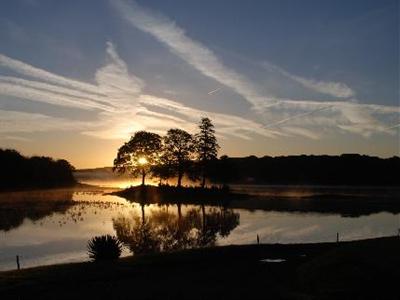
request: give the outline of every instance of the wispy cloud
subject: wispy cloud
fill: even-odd
[[[23,112],[17,111],[10,111],[0,110],[0,134],[13,133],[19,133],[42,132],[50,131],[54,130],[61,131],[79,131],[90,126],[87,122],[72,122],[67,119],[50,117],[42,114],[30,113]]]
[[[264,118],[271,121],[265,124],[237,116],[195,109],[174,100],[143,94],[144,81],[129,73],[126,64],[119,56],[113,44],[108,42],[106,49],[108,56],[105,66],[99,68],[95,75],[96,84],[94,85],[63,77],[2,55],[3,61],[12,62],[5,65],[12,71],[26,75],[36,80],[7,76],[0,76],[0,94],[17,97],[23,99],[48,103],[60,106],[69,106],[92,111],[98,114],[97,121],[87,123],[74,121],[37,114],[18,112],[0,111],[1,134],[39,131],[72,130],[99,138],[124,139],[137,130],[147,129],[162,133],[170,127],[179,127],[193,132],[200,116],[209,116],[214,120],[220,135],[246,139],[250,139],[254,134],[269,138],[299,136],[314,139],[321,138],[321,131],[340,130],[362,135],[367,137],[376,132],[393,134],[398,127],[385,123],[388,117],[392,120],[390,124],[398,123],[399,107],[370,105],[339,101],[322,102],[282,99],[264,112]]]
[[[241,117],[219,113],[209,112],[192,108],[171,100],[147,95],[143,95],[140,100],[143,105],[149,107],[154,106],[159,107],[178,114],[189,120],[194,124],[198,121],[199,116],[208,116],[213,119],[220,133],[241,137],[247,132],[246,137],[248,139],[248,133],[253,133],[267,137],[273,137],[281,135],[281,132],[266,128],[261,124]]]
[[[87,84],[83,82],[63,77],[14,59],[1,55],[3,66],[14,72],[33,78],[35,80],[8,76],[0,76],[0,94],[60,106],[73,107],[85,110],[92,110],[98,114],[97,120],[89,123],[79,122],[42,115],[23,112],[14,112],[0,111],[0,118],[2,125],[1,133],[64,130],[76,130],[84,134],[100,138],[124,139],[137,130],[147,129],[162,133],[169,128],[178,126],[193,132],[200,116],[207,115],[213,118],[220,134],[228,136],[234,136],[242,138],[249,138],[249,134],[253,133],[269,137],[276,137],[279,133],[265,128],[259,123],[240,117],[226,114],[209,112],[202,110],[191,108],[177,101],[143,94],[144,82],[139,78],[129,73],[126,64],[119,56],[114,45],[109,42],[106,48],[107,58],[105,66],[99,68],[95,74],[96,85]],[[156,111],[163,108],[164,112]]]
[[[64,77],[30,65],[25,63],[18,60],[13,59],[4,55],[0,54],[0,67],[11,69],[13,71],[22,75],[39,79],[45,82],[47,82],[62,86],[80,90],[96,94],[99,94],[96,86],[86,83]]]
[[[0,94],[29,100],[42,102],[57,105],[69,107],[74,107],[87,110],[98,109],[112,109],[111,105],[103,103],[105,99],[89,93],[79,91],[64,87],[41,82],[5,76],[0,76]],[[93,100],[97,98],[98,100]]]
[[[165,16],[142,7],[133,1],[125,0],[118,0],[109,2],[115,7],[122,17],[136,28],[151,35],[164,45],[172,52],[206,76],[214,79],[244,97],[262,117],[264,121],[264,128],[274,127],[274,134],[288,135],[299,134],[306,137],[316,138],[323,128],[329,127],[333,130],[342,130],[367,136],[375,132],[382,132],[381,128],[386,128],[384,120],[380,120],[373,116],[376,108],[371,105],[358,104],[347,101],[333,101],[329,103],[322,101],[294,100],[281,98],[260,92],[260,88],[241,74],[223,64],[214,52],[201,43],[190,38],[183,29],[179,27],[176,23]],[[323,81],[301,77],[290,73],[282,68],[267,63],[263,66],[274,70],[307,88],[315,92],[328,95],[336,98],[347,99],[355,96],[354,90],[344,83],[331,81]],[[389,106],[383,107],[377,108],[384,115],[398,114],[398,108]],[[302,126],[304,130],[293,130],[294,122],[298,126]],[[374,124],[374,126],[363,126],[364,130],[360,130],[360,124]],[[383,131],[393,135],[393,131],[387,130]]]
[[[209,49],[199,42],[194,40],[187,36],[184,30],[178,26],[171,20],[164,16],[144,8],[133,1],[117,0],[115,1],[109,1],[128,22],[137,28],[151,35],[166,46],[171,51],[206,76],[211,78],[230,88],[242,96],[253,105],[254,109],[261,109],[269,104],[274,103],[274,98],[262,95],[257,87],[244,76],[232,69],[224,65],[218,57]]]
[[[368,137],[376,133],[395,134],[394,128],[387,125],[395,123],[399,121],[400,108],[396,106],[388,106],[372,104],[362,104],[350,102],[338,101],[332,101],[318,102],[314,101],[284,100],[277,105],[272,112],[286,112],[286,117],[266,125],[275,128],[277,124],[282,127],[288,124],[311,129],[317,132],[325,131],[329,130],[334,132],[340,130],[347,132],[358,134]]]
[[[175,54],[204,75],[231,89],[246,99],[257,112],[252,118],[202,110],[185,105],[183,99],[167,99],[144,93],[145,82],[134,74],[130,73],[124,60],[120,57],[114,44],[109,41],[106,45],[107,58],[104,65],[98,68],[94,75],[94,84],[65,77],[0,54],[0,66],[20,76],[0,76],[0,94],[59,106],[72,107],[88,111],[98,118],[90,123],[73,121],[42,115],[19,112],[10,112],[0,111],[1,132],[5,134],[23,132],[61,130],[75,130],[87,135],[103,138],[126,138],[135,131],[145,129],[162,132],[171,127],[177,127],[193,131],[200,116],[210,116],[214,121],[219,134],[225,137],[232,136],[245,139],[249,139],[256,135],[268,138],[299,136],[314,139],[321,138],[322,134],[340,131],[360,134],[367,137],[375,133],[394,134],[398,128],[398,119],[400,111],[398,107],[356,103],[349,101],[318,101],[285,99],[262,94],[259,87],[241,74],[223,64],[216,54],[201,43],[192,39],[170,19],[141,7],[132,1],[118,0],[111,2],[121,15],[135,27],[153,36]],[[319,81],[292,74],[274,65],[274,70],[316,92],[326,94],[336,98],[347,99],[355,96],[355,92],[344,83]],[[220,87],[207,93],[211,96],[222,88]]]
[[[339,98],[348,98],[356,96],[354,90],[344,83],[331,81],[323,81],[312,79],[306,78],[296,75],[292,74],[280,67],[267,62],[265,62],[262,64],[265,68],[278,71],[280,73],[290,79],[301,84],[304,87],[316,92]]]

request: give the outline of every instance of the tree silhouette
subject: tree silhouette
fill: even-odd
[[[199,126],[200,132],[195,135],[196,143],[196,150],[197,158],[199,163],[201,175],[201,185],[204,189],[207,175],[207,170],[209,162],[216,159],[217,157],[219,146],[216,139],[214,126],[209,118],[206,117],[201,119]]]
[[[0,178],[0,190],[6,189],[25,188],[42,188],[62,186],[73,186],[76,182],[73,174],[74,168],[67,160],[55,160],[49,157],[40,156],[26,157],[15,150],[0,148],[0,163],[1,167]]]
[[[226,155],[222,155],[218,160],[214,160],[210,163],[209,168],[208,176],[211,182],[216,182],[224,184],[222,185],[227,185],[228,183],[233,181],[238,175],[237,176],[237,171],[234,164],[233,163],[231,158],[230,158]]]
[[[163,180],[167,180],[172,177],[174,176],[174,171],[172,167],[169,162],[164,159],[166,158],[162,156],[161,155],[159,164],[156,165],[152,167],[152,178],[158,178],[159,180],[159,185],[162,185],[163,181]]]
[[[130,141],[121,146],[118,150],[117,156],[114,161],[114,165],[113,170],[119,173],[129,173],[134,177],[142,176],[142,185],[145,185],[145,178],[147,174],[152,172],[153,168],[159,163],[161,148],[162,150],[161,137],[157,134],[144,131],[138,131],[131,137]]]
[[[119,240],[125,244],[134,254],[149,253],[180,250],[194,248],[211,246],[215,245],[218,236],[224,237],[229,235],[230,232],[239,225],[239,221],[240,215],[231,209],[223,208],[210,208],[207,212],[203,205],[200,211],[199,207],[192,208],[186,211],[184,215],[179,211],[179,204],[178,206],[178,213],[175,214],[163,209],[154,210],[147,218],[140,217],[138,213],[134,212],[129,216],[122,215],[113,219],[113,227]]]
[[[177,186],[181,188],[182,179],[184,174],[187,170],[194,152],[194,146],[193,139],[192,135],[185,131],[180,129],[169,129],[167,134],[164,138],[163,159],[164,164],[168,165],[172,171],[174,175],[178,177]]]

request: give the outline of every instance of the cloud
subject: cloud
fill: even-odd
[[[15,72],[26,76],[31,77],[42,80],[42,81],[52,83],[57,85],[79,90],[88,92],[98,94],[98,91],[95,85],[90,84],[67,78],[30,65],[20,61],[13,59],[2,54],[0,54],[0,67],[7,68]]]
[[[42,115],[19,112],[1,112],[2,133],[65,130],[79,131],[83,134],[101,138],[122,139],[126,138],[136,131],[145,129],[163,133],[169,128],[178,127],[193,132],[200,116],[208,116],[213,119],[220,136],[225,137],[231,136],[244,139],[250,139],[255,135],[271,138],[297,136],[314,139],[321,138],[321,132],[342,130],[343,131],[362,135],[367,137],[374,133],[383,133],[394,134],[398,127],[386,124],[386,119],[391,116],[392,124],[396,123],[400,109],[396,107],[338,101],[329,101],[321,102],[315,101],[283,99],[271,106],[263,114],[264,119],[270,121],[264,124],[242,117],[192,108],[174,100],[143,94],[144,81],[129,73],[126,63],[121,59],[112,43],[107,43],[107,57],[106,64],[95,72],[95,85],[89,84],[57,75],[2,55],[3,61],[13,61],[6,67],[15,72],[24,74],[37,80],[6,76],[0,76],[0,94],[17,97],[23,99],[94,111],[97,115],[97,120],[89,123],[72,121]]]
[[[136,28],[151,35],[164,45],[172,52],[206,76],[214,79],[220,83],[230,88],[243,97],[250,103],[264,121],[264,129],[274,127],[273,133],[263,131],[262,135],[273,136],[281,135],[286,136],[295,134],[313,138],[320,136],[321,128],[329,127],[333,131],[342,130],[353,133],[359,133],[367,136],[375,132],[382,132],[382,128],[385,128],[383,118],[380,120],[373,116],[375,107],[368,105],[354,103],[352,104],[347,101],[317,101],[284,99],[269,95],[262,94],[259,88],[244,76],[224,65],[220,59],[209,49],[201,43],[190,38],[183,29],[178,26],[175,22],[160,14],[142,7],[133,1],[119,0],[111,2],[121,16]],[[349,98],[354,97],[356,93],[345,83],[314,80],[294,75],[279,67],[265,62],[264,67],[275,70],[305,87],[315,92],[328,95],[337,98]],[[394,107],[382,107],[377,108],[382,114],[389,115],[394,113],[398,114],[398,110]],[[373,126],[363,126],[364,130],[360,130],[360,124],[375,124],[376,131]],[[294,130],[293,124],[303,127],[303,130]],[[186,108],[180,106],[180,112],[187,112]],[[393,131],[384,130],[393,135]]]
[[[310,79],[295,75],[290,73],[282,68],[277,66],[270,63],[264,62],[262,65],[266,68],[275,70],[294,81],[299,83],[306,88],[319,93],[339,98],[347,98],[354,97],[355,93],[350,87],[343,83],[330,81],[319,81],[314,79]]]
[[[111,42],[107,42],[106,49],[108,63],[106,65],[98,70],[95,75],[96,82],[98,86],[98,90],[103,94],[107,96],[109,103],[117,104],[120,110],[127,107],[131,107],[134,103],[132,103],[141,93],[145,83],[139,78],[129,73],[126,63],[118,56],[115,46]]]
[[[7,76],[0,76],[0,94],[15,97],[57,105],[69,107],[74,107],[87,110],[98,109],[112,109],[111,105],[105,103],[105,97],[100,97],[94,94],[83,92],[72,89],[46,83]]]
[[[97,114],[97,120],[89,123],[72,121],[38,114],[33,114],[22,112],[14,112],[7,114],[4,110],[0,116],[3,132],[9,133],[62,130],[77,130],[83,134],[100,138],[125,139],[136,131],[146,129],[161,133],[172,127],[178,127],[190,131],[194,131],[200,116],[210,116],[214,121],[220,135],[225,136],[234,136],[248,139],[250,134],[257,134],[268,137],[274,137],[280,134],[272,130],[263,128],[262,124],[240,117],[226,114],[209,112],[192,108],[173,100],[143,94],[144,81],[129,72],[126,64],[119,56],[114,45],[109,41],[106,46],[107,59],[106,64],[98,69],[95,73],[95,85],[89,84],[57,75],[14,59],[1,55],[2,66],[12,71],[36,79],[34,80],[9,76],[0,76],[0,94],[27,100],[48,103],[53,105],[78,108],[84,110],[90,110]]]
[[[279,115],[284,117],[275,122],[271,122],[265,126],[272,128],[288,126],[286,123],[311,130],[316,133],[321,132],[321,130],[334,132],[343,131],[368,137],[377,133],[395,134],[395,127],[391,127],[387,125],[388,121],[393,120],[392,123],[398,122],[400,108],[396,106],[390,106],[371,104],[364,104],[340,101],[326,101],[322,102],[302,100],[283,100],[270,111],[266,118],[273,119],[272,114],[279,112],[285,112]]]
[[[200,116],[208,116],[213,119],[220,135],[249,139],[256,135],[268,138],[300,136],[313,139],[321,138],[322,133],[342,131],[369,136],[375,133],[384,133],[393,134],[398,127],[392,125],[398,123],[399,107],[370,105],[345,101],[318,101],[285,99],[263,94],[258,86],[241,74],[223,64],[214,52],[201,43],[190,38],[183,29],[166,17],[141,7],[132,1],[118,0],[111,2],[123,18],[138,29],[151,35],[179,57],[204,75],[231,89],[246,99],[256,111],[253,120],[238,116],[201,110],[186,106],[180,101],[143,94],[145,83],[138,77],[130,73],[124,60],[120,57],[114,44],[108,41],[106,45],[106,63],[94,73],[94,84],[88,83],[58,75],[4,55],[0,54],[0,68],[5,68],[21,76],[0,76],[0,94],[32,101],[42,102],[60,106],[78,108],[97,115],[97,120],[79,127],[81,133],[101,138],[125,138],[135,131],[145,129],[162,132],[171,127],[179,127],[193,132]],[[279,67],[267,63],[263,66],[271,68],[311,90],[320,93],[343,99],[355,96],[355,92],[344,83],[319,81],[294,75]],[[64,120],[48,117],[40,130],[57,130],[57,124],[63,129],[76,130]],[[37,115],[26,118],[31,122],[41,121]],[[35,130],[36,126],[25,126],[26,130]],[[217,88],[207,94],[214,94],[222,88]],[[8,121],[8,131],[13,125]],[[15,124],[17,132],[22,129]]]
[[[3,133],[15,133],[41,131],[71,130],[99,138],[125,139],[138,130],[152,130],[162,134],[170,127],[178,127],[193,132],[200,116],[209,116],[214,122],[221,137],[231,137],[250,139],[255,135],[271,138],[297,136],[315,139],[321,138],[321,132],[342,130],[367,137],[376,132],[393,134],[398,127],[385,125],[385,118],[391,116],[394,124],[400,108],[391,106],[370,105],[339,101],[331,101],[319,102],[315,101],[282,99],[263,113],[263,117],[271,122],[264,124],[242,117],[192,108],[174,100],[143,94],[144,81],[129,73],[126,63],[121,59],[112,43],[107,43],[106,51],[107,55],[106,64],[95,72],[95,85],[89,84],[57,75],[2,55],[3,61],[13,62],[5,65],[13,71],[32,77],[36,80],[7,76],[0,76],[0,94],[62,106],[70,106],[85,110],[91,110],[97,113],[97,120],[89,123],[79,122],[42,115],[19,112],[1,112],[0,119]]]
[[[157,107],[165,109],[180,115],[195,124],[198,122],[200,116],[207,116],[211,118],[220,132],[221,133],[239,137],[244,137],[243,133],[246,132],[245,138],[249,138],[248,133],[253,133],[266,137],[274,137],[282,135],[277,131],[264,128],[262,124],[251,120],[236,116],[219,113],[209,112],[188,107],[178,102],[167,99],[147,95],[143,95],[140,99],[141,104],[148,107]]]
[[[166,17],[141,7],[133,1],[117,0],[110,2],[117,10],[125,20],[137,28],[151,35],[166,46],[171,51],[206,76],[209,77],[230,88],[243,97],[257,109],[263,109],[266,105],[276,102],[273,98],[262,95],[257,87],[245,77],[232,69],[224,65],[212,51],[199,42],[195,41],[186,35],[185,31]]]
[[[0,134],[11,133],[21,133],[42,132],[55,130],[60,131],[79,131],[90,126],[88,123],[84,122],[71,121],[67,119],[50,117],[42,114],[30,113],[15,111],[10,111],[0,110]]]

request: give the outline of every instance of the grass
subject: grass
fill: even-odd
[[[396,284],[399,277],[400,263],[400,240],[397,236],[351,242],[308,244],[276,244],[232,246],[187,250],[185,251],[123,258],[115,262],[79,263],[41,267],[0,273],[0,294],[3,299],[57,299],[83,298],[136,299],[255,299],[263,298],[282,299],[398,299],[399,292]],[[287,261],[280,263],[263,263],[259,261],[266,258],[281,258]]]

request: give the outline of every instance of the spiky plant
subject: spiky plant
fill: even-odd
[[[109,235],[103,235],[101,236],[97,236],[88,241],[88,253],[90,258],[95,261],[114,260],[119,258],[121,254],[122,250],[122,244],[117,237]]]

